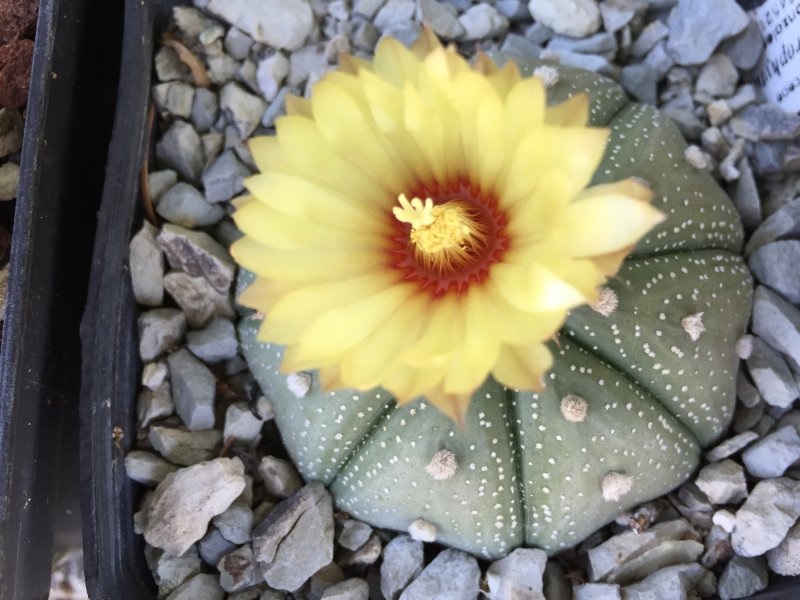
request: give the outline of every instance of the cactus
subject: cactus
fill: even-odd
[[[490,378],[474,393],[462,428],[421,398],[399,407],[385,390],[323,392],[316,372],[279,373],[283,347],[255,341],[260,319],[252,314],[242,319],[239,330],[243,352],[257,381],[273,404],[284,443],[304,478],[328,485],[339,508],[378,527],[401,530],[488,558],[502,556],[518,546],[536,546],[552,553],[575,545],[623,511],[669,491],[686,480],[698,465],[700,450],[720,437],[732,417],[738,360],[733,346],[747,324],[751,301],[751,277],[739,254],[743,234],[733,205],[709,175],[684,161],[685,144],[675,126],[651,107],[630,103],[618,85],[597,75],[564,67],[539,69],[549,80],[548,103],[556,104],[583,90],[590,94],[592,124],[610,127],[612,135],[593,184],[637,176],[654,191],[653,203],[668,219],[641,240],[592,305],[574,309],[549,347],[555,359],[541,392],[511,390]],[[245,272],[239,287],[250,282]]]

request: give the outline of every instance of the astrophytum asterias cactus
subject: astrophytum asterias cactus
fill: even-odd
[[[378,527],[402,530],[489,558],[504,555],[517,546],[535,546],[553,552],[576,544],[624,510],[665,493],[684,481],[698,465],[700,449],[718,438],[731,420],[738,360],[733,348],[747,321],[751,294],[750,275],[738,254],[743,236],[733,205],[709,175],[684,161],[685,144],[674,125],[650,107],[629,103],[619,85],[596,75],[559,66],[534,65],[547,88],[547,103],[554,106],[585,91],[589,94],[590,125],[609,127],[610,137],[591,185],[631,180],[652,191],[652,205],[667,218],[637,243],[617,273],[602,286],[590,304],[572,308],[561,329],[547,346],[554,359],[539,392],[509,389],[491,377],[473,394],[461,427],[423,397],[399,406],[385,389],[323,391],[318,373],[312,370],[287,373],[281,369],[284,347],[256,340],[263,314],[244,317],[239,328],[243,351],[255,377],[273,404],[283,441],[304,478],[328,484],[339,508]],[[240,283],[243,289],[253,280],[245,274]]]

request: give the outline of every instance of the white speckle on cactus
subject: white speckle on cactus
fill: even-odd
[[[425,468],[428,474],[436,481],[443,481],[452,478],[456,471],[458,466],[457,458],[453,452],[447,449],[443,449],[436,452],[428,464]]]
[[[293,373],[287,375],[286,380],[287,386],[294,396],[298,398],[302,398],[306,396],[310,390],[311,386],[311,375],[303,372]]]
[[[692,341],[697,341],[702,333],[706,330],[702,320],[703,312],[685,316],[681,321],[681,325],[685,332],[688,334]]]
[[[413,540],[427,542],[433,542],[436,540],[437,532],[436,526],[425,520],[420,518],[411,523],[408,529],[409,534]]]
[[[708,158],[704,152],[696,145],[689,145],[684,152],[684,156],[687,162],[696,169],[703,170],[709,167],[709,163]]]
[[[604,476],[601,482],[602,495],[605,501],[615,502],[619,500],[632,489],[633,481],[633,477],[613,471],[611,471]]]
[[[541,79],[546,88],[551,88],[557,84],[560,78],[559,72],[555,67],[548,65],[538,66],[534,71],[533,75]]]
[[[588,410],[588,403],[581,397],[574,395],[567,395],[562,398],[561,405],[561,410],[562,414],[567,421],[575,423],[584,421]]]
[[[749,359],[753,350],[753,336],[749,334],[745,334],[738,339],[735,345],[736,354],[740,359],[745,360]]]
[[[619,302],[617,294],[610,288],[604,286],[599,289],[599,294],[597,300],[590,304],[590,308],[603,316],[608,317],[617,309]]]

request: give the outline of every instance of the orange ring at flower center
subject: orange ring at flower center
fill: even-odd
[[[426,292],[436,297],[452,293],[461,294],[467,291],[471,285],[482,282],[488,275],[491,266],[500,261],[509,244],[505,231],[507,220],[505,215],[499,208],[495,195],[485,193],[464,179],[445,185],[437,183],[421,185],[402,195],[410,198],[431,199],[434,207],[452,207],[469,225],[472,235],[467,235],[457,252],[442,252],[440,258],[421,251],[414,239],[417,233],[408,222],[403,222],[390,212],[392,232],[389,254],[390,266],[401,273],[402,280],[417,283],[421,292]]]

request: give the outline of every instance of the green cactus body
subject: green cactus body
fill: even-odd
[[[751,302],[751,278],[738,252],[743,238],[738,218],[728,198],[707,173],[695,169],[684,160],[685,144],[674,125],[650,107],[629,103],[619,85],[593,74],[558,66],[560,78],[548,95],[555,104],[582,90],[590,92],[592,123],[612,128],[605,159],[596,172],[594,184],[636,176],[647,182],[654,192],[653,203],[669,218],[640,242],[606,290],[607,307],[574,309],[551,348],[556,360],[542,393],[508,390],[490,378],[474,395],[462,430],[423,399],[398,407],[385,390],[321,392],[315,372],[287,376],[278,372],[283,348],[255,341],[259,322],[253,315],[242,319],[239,330],[242,348],[253,373],[273,405],[284,442],[303,477],[329,485],[339,508],[376,526],[400,530],[416,527],[422,535],[486,558],[500,557],[519,545],[534,546],[553,552],[572,546],[625,510],[665,493],[685,481],[698,465],[700,449],[720,437],[732,417],[738,361],[733,345],[746,326]]]

